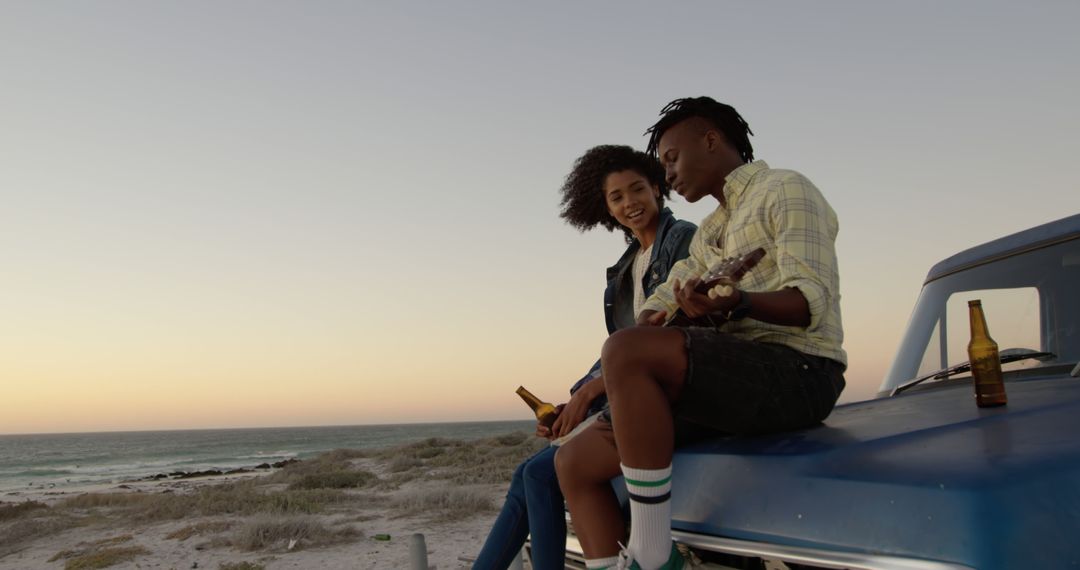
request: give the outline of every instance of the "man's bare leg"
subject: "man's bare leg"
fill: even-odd
[[[611,486],[610,480],[621,474],[618,456],[610,423],[597,421],[561,447],[557,453],[555,460],[559,483],[570,511],[575,531],[587,558],[596,559],[615,557],[618,553],[618,542],[625,542],[625,527],[617,499]]]
[[[602,361],[605,384],[611,406],[613,429],[630,500],[631,532],[627,546],[633,558],[645,569],[667,568],[673,556],[670,527],[671,468],[674,445],[674,428],[671,407],[681,394],[687,369],[686,340],[682,330],[666,328],[639,327],[620,331],[611,336],[604,346]],[[674,562],[671,567],[682,567]]]
[[[620,459],[624,464],[643,469],[655,469],[670,466],[674,445],[674,432],[671,409],[672,403],[677,400],[685,381],[687,362],[684,333],[676,328],[637,327],[618,331],[605,342],[602,354],[603,377],[611,408],[615,439]]]

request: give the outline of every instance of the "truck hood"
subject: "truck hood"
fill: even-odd
[[[1072,377],[1008,382],[1008,406],[985,409],[976,408],[970,384],[914,391],[895,397],[838,406],[823,425],[805,430],[765,436],[719,438],[679,449],[673,463],[672,511],[674,528],[695,533],[798,546],[894,555],[961,563],[980,568],[1044,567],[1080,563],[1080,542],[1068,533],[1080,513],[1080,381]],[[1047,560],[1031,559],[1031,552],[1040,552]]]

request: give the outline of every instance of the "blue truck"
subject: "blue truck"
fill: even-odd
[[[876,399],[838,406],[824,424],[810,429],[765,436],[719,438],[677,450],[673,465],[672,524],[674,537],[701,568],[822,569],[930,569],[1080,568],[1080,258],[1080,215],[1075,215],[974,247],[941,261],[929,271],[898,352]],[[1008,405],[981,409],[975,404],[966,348],[970,335],[966,301],[981,298],[990,331],[1000,348]],[[567,568],[584,568],[579,546],[572,534],[568,542]]]

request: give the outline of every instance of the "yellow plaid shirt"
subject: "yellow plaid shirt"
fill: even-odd
[[[666,282],[657,287],[641,310],[666,310],[670,316],[678,307],[672,290],[674,279],[684,283],[691,277],[699,277],[725,258],[742,255],[762,246],[767,254],[740,282],[739,288],[751,292],[768,292],[790,287],[799,289],[809,304],[811,322],[807,328],[768,324],[749,318],[724,324],[720,330],[751,340],[785,345],[807,354],[828,357],[846,365],[847,359],[843,349],[838,268],[835,247],[838,225],[836,214],[817,188],[804,176],[794,171],[770,169],[763,160],[741,165],[727,176],[724,191],[726,208],[721,206],[704,219],[690,243],[689,257],[673,265]]]

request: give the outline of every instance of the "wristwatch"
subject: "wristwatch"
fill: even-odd
[[[749,314],[752,307],[748,293],[739,289],[739,300],[728,312],[726,316],[726,320],[731,321],[738,321],[746,318]]]

